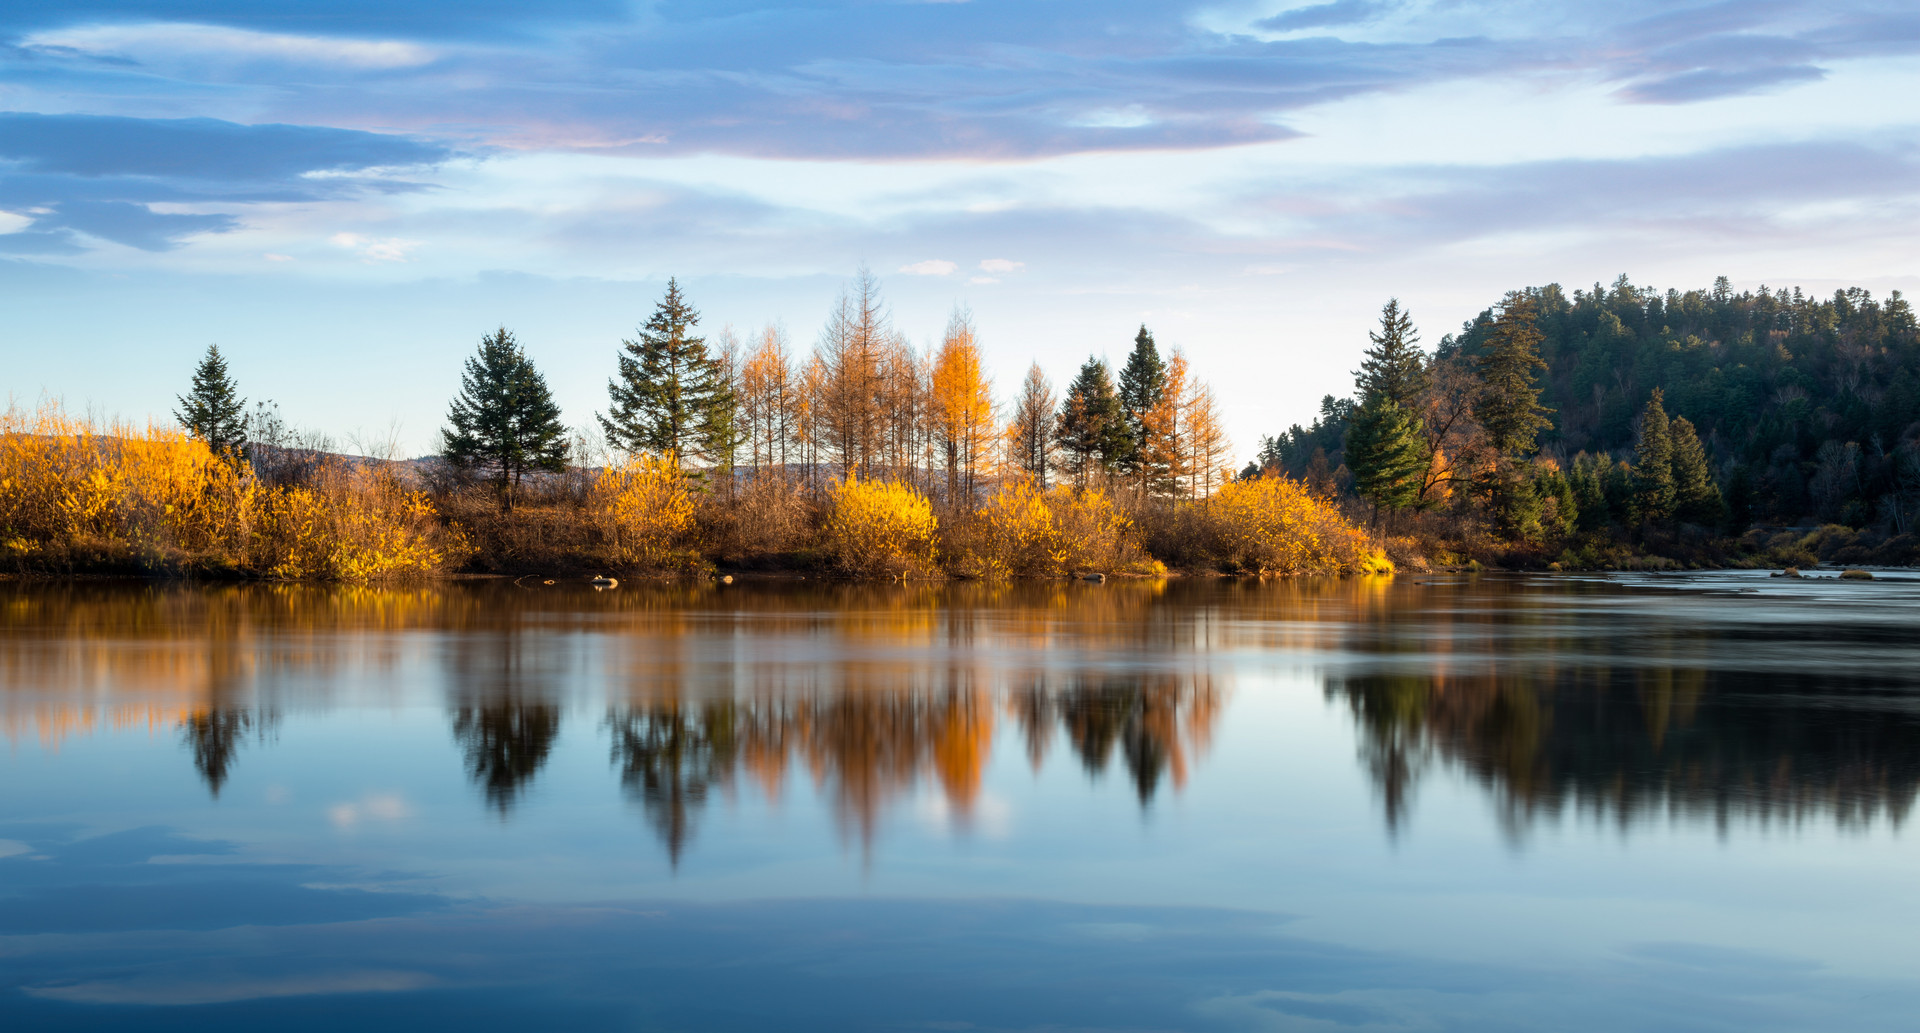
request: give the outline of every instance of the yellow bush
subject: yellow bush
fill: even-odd
[[[975,533],[964,544],[957,562],[963,572],[986,577],[1057,576],[1079,570],[1098,570],[1137,565],[1141,557],[1131,538],[1131,521],[1098,489],[1076,490],[1064,485],[1042,493],[1031,480],[1018,480],[1003,487],[977,512]]]
[[[843,570],[859,576],[910,575],[932,571],[937,523],[929,498],[909,486],[891,482],[864,482],[851,475],[833,488],[823,538],[828,553]]]
[[[1218,550],[1224,557],[1262,574],[1291,575],[1313,573],[1391,573],[1392,565],[1385,555],[1371,548],[1364,533],[1350,525],[1331,505],[1313,496],[1302,484],[1284,476],[1273,474],[1228,483],[1208,501],[1208,515]]]
[[[693,529],[695,500],[686,478],[674,463],[661,457],[641,456],[603,470],[589,490],[588,505],[610,562],[623,567],[664,565]]]
[[[270,488],[259,483],[243,463],[213,453],[205,444],[173,428],[118,425],[102,429],[48,406],[30,414],[12,406],[0,418],[0,536],[7,558],[24,565],[71,563],[77,554],[92,557],[88,562],[130,560],[146,567],[241,568],[279,578],[360,580],[430,572],[447,561],[447,539],[425,497],[371,471],[327,470],[309,487]]]

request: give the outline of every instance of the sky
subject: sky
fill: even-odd
[[[930,346],[957,305],[970,310],[1002,396],[1033,361],[1062,386],[1090,353],[1121,361],[1142,323],[1216,388],[1241,460],[1267,435],[1310,420],[1323,393],[1345,394],[1381,304],[1398,296],[1430,345],[1512,289],[1558,281],[1569,290],[1625,276],[1661,288],[1790,286],[1914,291],[1920,271],[1920,9],[1908,2],[1768,0],[1699,3],[1455,0],[1208,3],[1066,0],[776,2],[237,0],[13,0],[0,8],[0,383],[19,405],[48,399],[104,417],[164,419],[208,344],[219,344],[244,392],[347,444],[390,443],[408,455],[432,452],[464,358],[495,326],[510,328],[547,376],[570,424],[603,408],[617,350],[676,276],[713,332],[782,325],[797,347],[812,345],[840,289],[863,266],[878,276],[899,330]]]

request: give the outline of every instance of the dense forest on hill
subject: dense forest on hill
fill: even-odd
[[[1686,421],[1701,442],[1721,502],[1715,514],[1691,514],[1705,530],[1736,536],[1753,526],[1790,527],[1841,525],[1894,537],[1911,531],[1920,511],[1920,323],[1899,291],[1882,300],[1857,287],[1820,299],[1792,289],[1735,292],[1723,276],[1710,289],[1682,291],[1635,286],[1623,275],[1614,284],[1568,293],[1557,283],[1516,292],[1442,339],[1426,361],[1434,387],[1417,405],[1432,410],[1450,369],[1465,375],[1482,363],[1505,310],[1522,301],[1538,334],[1536,387],[1545,422],[1537,435],[1535,462],[1565,473],[1578,500],[1581,478],[1615,483],[1604,522],[1591,512],[1571,523],[1588,532],[1609,523],[1618,537],[1643,538],[1646,521],[1630,505],[1650,401],[1668,418]],[[1350,493],[1356,490],[1347,455],[1355,414],[1364,401],[1364,382],[1354,398],[1325,397],[1315,422],[1263,441],[1260,462]]]

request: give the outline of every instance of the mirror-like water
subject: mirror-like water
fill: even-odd
[[[625,586],[615,591],[486,582],[397,589],[0,584],[0,1028],[25,1029],[395,1029],[449,1021],[473,1030],[1908,1030],[1920,1001],[1920,853],[1904,827],[1920,784],[1920,581],[1790,581],[1747,573],[1574,579],[1436,577],[1292,583]]]

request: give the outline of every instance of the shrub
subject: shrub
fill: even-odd
[[[1314,573],[1386,573],[1392,571],[1391,561],[1368,545],[1366,536],[1340,516],[1330,504],[1314,497],[1301,483],[1275,473],[1261,477],[1232,481],[1207,501],[1207,516],[1217,556],[1262,574],[1292,575]]]
[[[833,488],[823,536],[826,550],[840,569],[856,576],[907,576],[932,572],[937,524],[930,500],[910,486],[891,482],[860,481],[852,474]]]
[[[701,499],[695,517],[703,544],[715,558],[723,562],[790,562],[794,553],[816,545],[822,512],[814,494],[806,490],[802,481],[778,471],[762,471],[744,479],[730,496],[715,492]]]
[[[660,567],[669,563],[676,551],[685,544],[693,528],[695,501],[686,477],[672,460],[653,456],[641,456],[603,470],[589,490],[587,505],[608,561],[619,567]]]
[[[323,468],[308,485],[258,491],[255,533],[250,538],[246,565],[271,577],[290,580],[366,581],[433,573],[466,549],[457,532],[442,532],[436,511],[423,492],[410,490],[385,472],[336,464]]]
[[[1078,570],[1097,570],[1143,566],[1144,558],[1133,540],[1131,520],[1112,504],[1110,497],[1096,489],[1074,489],[1063,485],[1044,492],[1025,478],[1006,485],[978,511],[956,549],[955,566],[964,573],[985,577],[1059,576]]]

